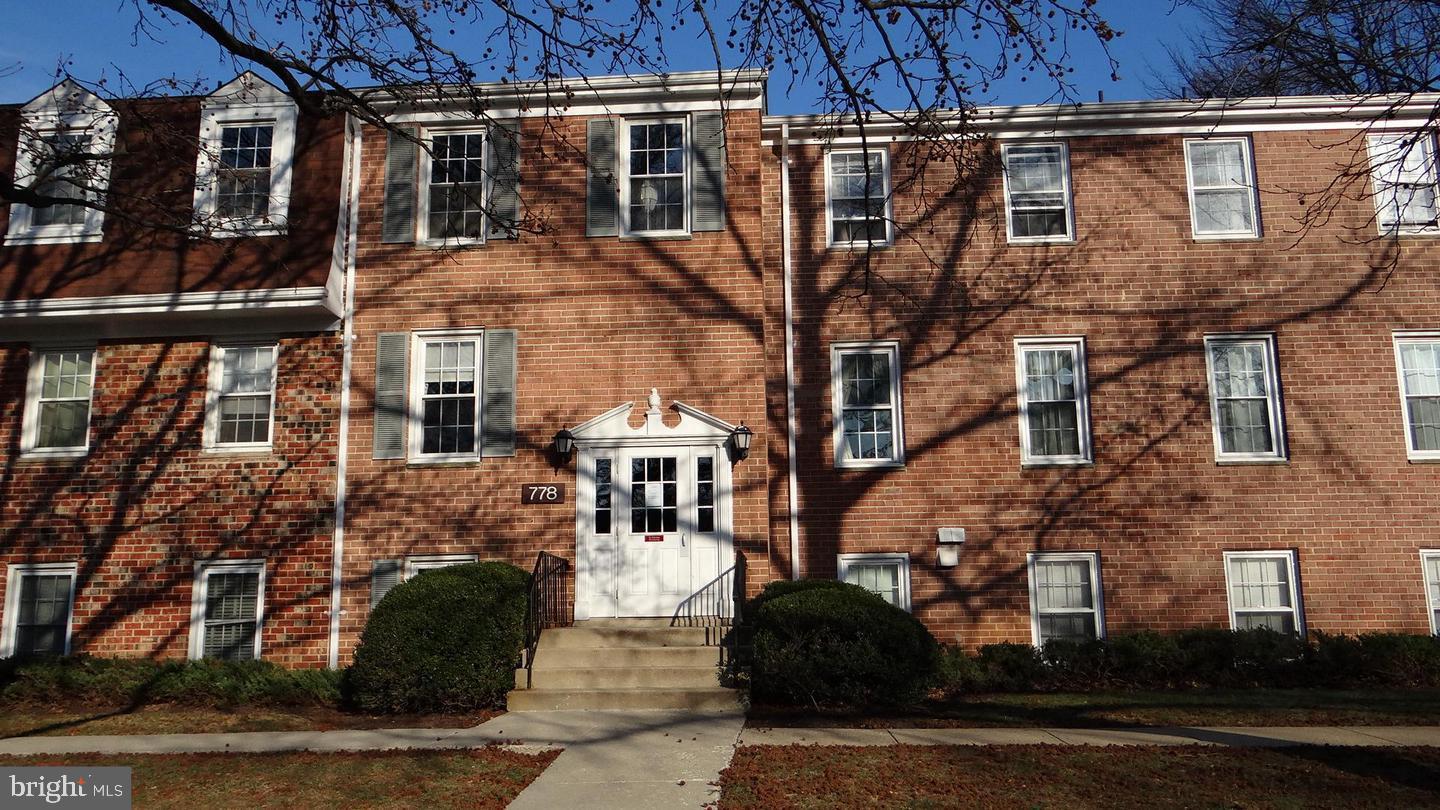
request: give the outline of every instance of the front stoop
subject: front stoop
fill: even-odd
[[[716,630],[700,628],[675,628],[662,621],[605,620],[581,622],[572,627],[547,629],[541,635],[531,673],[519,668],[516,672],[516,687],[506,699],[510,711],[649,709],[680,709],[698,711],[734,710],[739,706],[738,691],[719,686],[720,649],[713,645]]]

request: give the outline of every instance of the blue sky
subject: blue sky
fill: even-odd
[[[138,86],[173,74],[185,79],[201,78],[216,86],[234,74],[232,64],[194,30],[184,26],[159,30],[160,43],[135,33],[133,8],[123,0],[11,0],[0,48],[0,103],[24,102],[52,85],[59,65],[81,78],[115,77],[120,72]],[[1077,37],[1072,42],[1075,94],[1077,100],[1094,101],[1101,90],[1109,101],[1148,98],[1156,76],[1168,74],[1165,45],[1181,45],[1200,20],[1189,7],[1171,5],[1172,0],[1099,0],[1097,10],[1123,35],[1112,42],[1111,53],[1120,61],[1120,82],[1111,81],[1109,66],[1093,40]],[[1007,80],[978,102],[1007,104],[1049,102],[1053,86]],[[788,75],[772,74],[769,109],[776,114],[811,111],[815,101],[802,89],[787,94]],[[671,69],[705,68],[705,49],[687,49],[672,47]],[[124,96],[126,89],[111,84],[110,93]]]

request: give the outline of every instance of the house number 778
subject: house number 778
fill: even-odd
[[[522,484],[521,500],[522,504],[555,504],[564,502],[565,494],[563,485],[555,484]]]

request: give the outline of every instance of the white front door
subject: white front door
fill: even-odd
[[[689,454],[685,448],[649,448],[644,450],[624,453],[620,456],[619,516],[622,524],[619,528],[620,550],[619,616],[668,616],[690,592],[695,488],[690,471]]]

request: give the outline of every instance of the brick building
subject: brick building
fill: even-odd
[[[1435,101],[1275,99],[1220,103],[1156,102],[983,109],[975,120],[987,138],[940,146],[878,123],[860,135],[811,116],[767,116],[763,74],[739,72],[717,89],[714,73],[588,80],[559,109],[524,88],[494,88],[486,123],[454,104],[394,105],[391,130],[333,119],[305,120],[275,90],[246,75],[208,98],[137,102],[113,110],[65,86],[9,114],[0,156],[25,175],[25,121],[85,116],[92,133],[136,140],[114,157],[113,188],[171,188],[170,206],[229,239],[197,239],[76,213],[59,226],[15,205],[1,259],[5,457],[3,653],[28,648],[131,654],[256,655],[295,665],[343,664],[384,590],[418,571],[474,558],[529,565],[541,550],[575,562],[568,590],[576,618],[673,615],[738,564],[750,588],[796,574],[858,581],[920,617],[944,641],[969,644],[1200,625],[1334,631],[1433,631],[1440,562],[1429,506],[1440,491],[1440,315],[1433,140],[1410,138]],[[189,152],[138,136],[127,115],[173,117]],[[1342,166],[1382,157],[1330,197]]]

